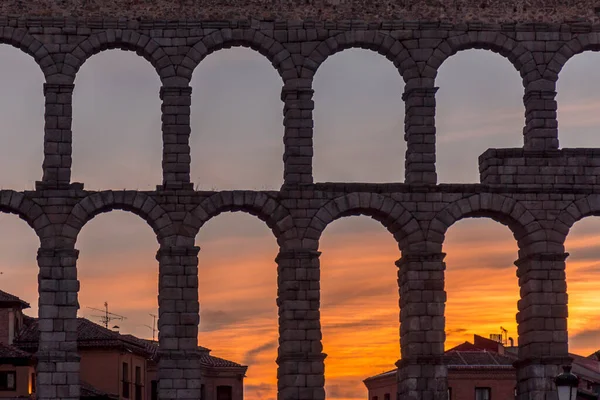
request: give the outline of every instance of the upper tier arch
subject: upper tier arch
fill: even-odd
[[[59,73],[58,67],[53,58],[49,53],[44,44],[28,33],[27,29],[19,28],[6,27],[0,30],[0,44],[9,45],[22,51],[32,57],[40,68],[47,80],[53,75]]]
[[[524,84],[541,78],[537,64],[532,53],[519,43],[500,32],[494,32],[472,31],[459,35],[450,37],[440,41],[427,61],[426,66],[423,67],[422,73],[423,77],[435,79],[441,65],[449,58],[460,51],[472,49],[483,49],[490,50],[501,55],[510,61],[513,66],[520,74],[523,80]]]
[[[555,81],[559,79],[560,72],[571,58],[578,54],[588,51],[600,51],[600,36],[595,33],[580,33],[570,40],[562,44],[558,51],[556,51],[547,66],[544,76],[547,79]]]
[[[341,51],[353,48],[359,48],[372,50],[384,56],[394,64],[398,71],[405,81],[419,76],[417,65],[411,57],[409,52],[400,41],[392,37],[381,32],[371,31],[358,31],[349,31],[332,36],[315,46],[308,56],[304,59],[304,63],[302,67],[301,76],[312,78],[317,72],[319,68],[328,58]]]
[[[117,49],[133,51],[151,63],[163,83],[169,78],[176,76],[176,69],[170,57],[160,45],[153,39],[136,31],[132,30],[106,29],[108,30],[91,35],[77,45],[74,50],[67,54],[62,70],[63,74],[70,77],[74,82],[76,77],[76,73],[86,61],[94,55],[102,51],[112,49]]]
[[[297,77],[297,73],[289,51],[283,45],[273,38],[255,29],[223,29],[215,31],[204,37],[196,43],[189,49],[177,71],[178,75],[186,78],[190,80],[195,69],[205,57],[212,53],[222,49],[234,47],[246,47],[257,51],[268,59],[282,78],[293,78]]]
[[[268,225],[273,233],[279,245],[285,247],[287,242],[296,237],[296,229],[292,216],[287,208],[280,203],[275,196],[270,196],[264,193],[252,191],[221,191],[206,198],[195,208],[185,216],[179,234],[185,237],[195,237],[206,222],[224,212],[235,211],[246,212],[257,217]]]

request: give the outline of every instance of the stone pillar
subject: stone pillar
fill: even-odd
[[[42,182],[37,182],[36,186],[42,188],[46,187],[53,188],[68,188],[70,183],[71,176],[72,154],[72,96],[74,84],[49,84],[44,84],[45,108],[44,149],[43,174]]]
[[[200,396],[201,381],[200,368],[200,354],[197,343],[199,318],[198,285],[198,257],[199,247],[162,247],[156,255],[159,262],[159,313],[158,326],[159,349],[158,356],[159,400],[182,399],[197,400]]]
[[[402,359],[398,362],[398,386],[399,400],[447,400],[447,368],[444,362],[445,322],[444,314],[446,297],[444,287],[445,253],[411,253],[403,252],[402,258],[397,261],[400,293],[400,339]]]
[[[324,360],[326,356],[322,350],[320,318],[320,272],[319,259],[320,251],[304,250],[281,250],[276,259],[278,266],[278,293],[277,302],[279,309],[279,343],[277,363],[278,367],[278,400],[325,400],[324,381]]]
[[[568,352],[567,312],[567,302],[565,268],[566,253],[539,253],[520,258],[514,263],[518,266],[517,274],[519,281],[521,297],[518,304],[519,361],[514,364],[517,368],[518,400],[558,400],[553,380],[562,370],[561,366],[572,364]]]
[[[314,108],[314,102],[312,99],[314,91],[310,88],[292,88],[283,86],[281,98],[284,103],[284,145],[285,147],[283,159],[284,163],[284,185],[313,184],[312,166],[313,154],[313,125],[312,112]]]
[[[77,353],[77,319],[79,282],[77,278],[76,263],[78,256],[78,251],[74,249],[53,249],[39,248],[37,257],[39,268],[38,282],[39,286],[39,330],[40,334],[38,350],[36,354],[37,364],[37,391],[36,395],[38,400],[78,400],[80,396],[79,377],[79,357]]]
[[[177,86],[162,86],[160,90],[162,117],[163,151],[163,159],[162,163],[163,171],[163,188],[168,189],[193,189],[193,184],[190,183],[190,168],[191,160],[189,140],[191,132],[190,121],[190,114],[191,96],[192,88],[188,86],[183,87]]]
[[[524,97],[526,124],[523,131],[524,137],[524,148],[527,150],[541,151],[546,150],[555,150],[559,148],[558,133],[556,91],[556,84],[552,81],[543,80],[531,83],[526,89]]]
[[[405,160],[405,183],[414,184],[437,184],[437,177],[435,164],[436,160],[436,145],[435,109],[436,105],[435,95],[438,89],[437,87],[424,87],[407,84],[403,97],[405,104],[405,139],[407,143],[407,150]]]

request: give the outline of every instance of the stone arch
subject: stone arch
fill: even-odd
[[[419,224],[412,214],[398,202],[389,197],[375,193],[361,192],[355,192],[334,198],[322,206],[312,218],[305,234],[305,240],[311,241],[308,244],[317,250],[320,237],[327,226],[332,222],[343,217],[353,215],[363,215],[371,217],[381,223],[394,237],[398,243],[401,250],[407,249],[411,244],[420,242],[424,240],[424,236]]]
[[[36,233],[42,245],[53,236],[54,230],[51,222],[40,206],[27,197],[22,193],[16,192],[12,190],[0,190],[0,212],[15,214],[29,225]]]
[[[589,216],[600,216],[600,194],[590,194],[586,196],[571,202],[561,210],[553,224],[551,233],[553,237],[549,238],[556,247],[556,251],[560,253],[564,252],[564,243],[569,232],[575,223]]]
[[[243,47],[250,48],[260,53],[268,59],[283,79],[284,72],[288,72],[291,77],[297,77],[297,73],[289,51],[280,43],[273,38],[262,33],[254,29],[220,29],[204,37],[189,49],[178,69],[178,75],[191,80],[193,72],[203,59],[212,53],[222,49],[237,47]]]
[[[175,226],[169,215],[153,198],[142,192],[125,190],[123,191],[115,191],[109,190],[91,194],[81,200],[74,206],[65,223],[62,230],[62,235],[68,244],[74,245],[81,230],[85,225],[89,221],[99,214],[115,210],[121,210],[130,212],[140,217],[146,221],[157,235],[157,240],[160,245],[176,245],[172,243],[176,238],[176,231]]]
[[[471,49],[483,49],[492,51],[506,58],[520,74],[523,80],[524,86],[527,82],[537,80],[542,77],[537,69],[537,64],[531,52],[519,43],[500,32],[492,32],[475,31],[451,37],[441,42],[434,50],[422,72],[423,76],[435,79],[440,66],[449,58],[460,51]]]
[[[194,209],[190,212],[186,214],[179,235],[187,237],[195,237],[198,233],[200,229],[206,222],[224,212],[232,211],[240,211],[248,213],[257,217],[268,225],[276,238],[279,245],[283,247],[285,243],[296,236],[296,231],[293,219],[287,208],[280,203],[276,198],[261,192],[249,191],[239,191],[221,191],[206,198]]]
[[[519,246],[519,257],[526,256],[528,249],[534,250],[536,242],[544,243],[546,239],[546,232],[530,211],[520,203],[509,197],[500,194],[486,193],[479,193],[456,201],[450,204],[438,213],[430,223],[427,232],[427,241],[435,244],[439,247],[436,251],[441,252],[446,232],[453,224],[465,218],[474,217],[480,217],[489,218],[506,226],[511,230]]]
[[[41,42],[29,34],[26,29],[22,28],[5,27],[0,30],[0,44],[6,44],[21,50],[32,57],[40,68],[46,78],[58,73],[59,72],[54,60],[45,47]]]
[[[547,66],[544,77],[555,82],[559,79],[559,73],[569,60],[576,55],[588,51],[600,51],[600,36],[595,33],[583,33],[578,35],[569,41],[565,42],[554,54]]]
[[[154,68],[160,77],[161,81],[176,75],[175,67],[170,58],[162,47],[153,39],[148,36],[144,35],[132,30],[110,29],[91,35],[77,45],[75,49],[66,55],[63,67],[63,74],[69,76],[74,81],[77,72],[86,61],[94,55],[102,51],[112,49],[117,49],[133,51],[151,63]]]
[[[409,52],[400,41],[390,36],[378,31],[347,31],[336,35],[329,38],[317,45],[311,53],[304,59],[304,63],[302,67],[302,76],[314,77],[319,67],[324,63],[326,59],[337,53],[350,48],[359,48],[372,50],[384,56],[393,63],[405,81],[419,76],[417,65],[411,57]]]

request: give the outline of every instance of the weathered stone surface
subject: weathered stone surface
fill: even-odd
[[[518,364],[519,400],[552,398],[552,379],[561,363],[568,363],[564,240],[574,222],[600,212],[600,149],[559,149],[555,83],[564,64],[577,53],[600,48],[596,16],[592,2],[546,2],[500,1],[461,2],[443,6],[426,1],[374,2],[316,0],[307,3],[250,1],[224,6],[218,1],[156,2],[52,2],[36,0],[28,2],[2,2],[0,13],[26,16],[0,18],[0,42],[18,47],[33,57],[46,76],[43,176],[34,191],[0,190],[0,211],[18,213],[40,237],[39,264],[40,345],[38,371],[38,399],[76,399],[79,393],[75,321],[77,306],[77,236],[86,223],[100,213],[120,209],[142,216],[156,233],[158,254],[161,398],[198,399],[199,376],[196,351],[198,326],[198,250],[194,237],[207,221],[225,211],[242,211],[256,216],[270,227],[279,245],[277,302],[279,309],[278,391],[280,400],[324,400],[324,359],[321,338],[319,240],[324,228],[340,217],[359,214],[373,217],[389,230],[403,255],[397,263],[400,298],[400,399],[444,399],[447,383],[443,355],[445,337],[444,236],[448,228],[465,217],[487,217],[505,224],[512,230],[520,248],[517,269],[521,293],[518,309],[520,359]],[[195,68],[211,53],[234,45],[253,48],[269,59],[282,78],[284,173],[281,191],[194,191],[190,176],[190,79]],[[114,190],[86,191],[83,184],[70,181],[72,149],[72,94],[77,71],[89,57],[110,47],[135,51],[153,65],[161,81],[163,147],[163,179],[154,191]],[[375,50],[395,65],[405,82],[406,115],[404,133],[407,143],[405,183],[314,183],[312,173],[313,140],[313,78],[320,65],[337,52],[354,47]],[[480,158],[481,184],[436,184],[436,77],[439,67],[456,52],[479,47],[499,53],[512,63],[523,79],[524,139],[522,149],[489,149]]]

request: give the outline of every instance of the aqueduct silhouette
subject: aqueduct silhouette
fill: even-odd
[[[442,248],[446,229],[464,217],[488,217],[509,226],[519,245],[517,273],[521,290],[517,319],[519,325],[518,400],[554,399],[552,379],[562,364],[569,363],[567,340],[567,307],[564,240],[572,224],[589,215],[600,215],[600,149],[558,149],[556,84],[561,67],[575,54],[600,48],[599,22],[592,2],[579,1],[580,10],[556,3],[556,10],[524,6],[517,0],[498,3],[486,0],[443,8],[420,1],[380,1],[367,8],[348,1],[315,0],[291,9],[281,2],[250,2],[226,7],[213,0],[190,3],[176,10],[163,0],[154,2],[150,10],[143,9],[144,2],[91,11],[65,1],[48,11],[42,0],[20,4],[5,1],[0,7],[3,15],[25,13],[29,16],[0,18],[0,42],[16,46],[32,56],[46,75],[43,177],[31,192],[0,191],[0,211],[19,214],[38,234],[40,344],[38,354],[38,398],[72,400],[79,398],[76,319],[78,288],[76,239],[81,228],[97,214],[123,208],[140,216],[155,230],[159,244],[159,395],[161,399],[199,399],[200,386],[197,345],[199,313],[195,236],[204,223],[224,211],[244,211],[259,217],[273,230],[279,245],[277,302],[279,309],[278,400],[324,400],[324,365],[319,314],[319,236],[329,223],[346,215],[366,214],[382,223],[396,238],[403,257],[397,262],[400,299],[399,399],[441,400],[447,397],[447,373],[443,357],[445,334],[444,254]],[[190,177],[190,79],[195,68],[208,54],[234,45],[254,48],[270,60],[282,78],[284,110],[284,180],[280,191],[194,192]],[[83,63],[94,54],[112,47],[135,51],[153,65],[162,80],[163,180],[155,191],[85,191],[82,184],[71,182],[71,107],[74,77]],[[384,184],[312,183],[312,78],[322,62],[335,53],[353,47],[373,49],[394,63],[405,82],[405,136],[407,143],[405,182]],[[435,79],[439,66],[456,52],[473,48],[489,49],[506,57],[523,77],[525,123],[522,149],[489,149],[480,158],[481,184],[437,185],[435,162]],[[378,15],[399,15],[398,19],[382,19]],[[124,15],[121,20],[103,15]]]

